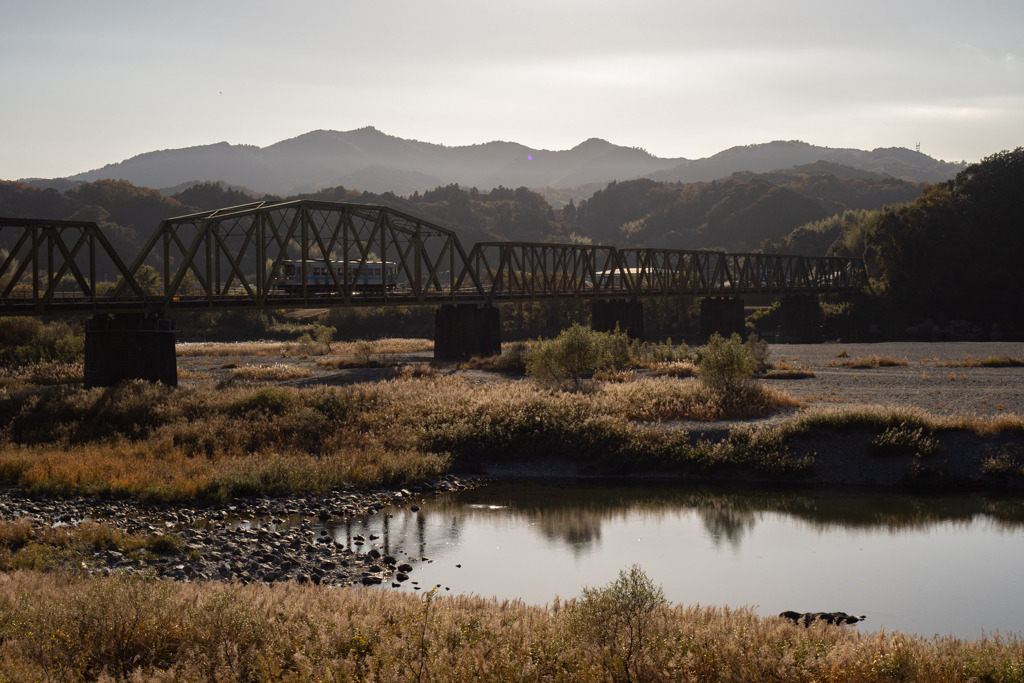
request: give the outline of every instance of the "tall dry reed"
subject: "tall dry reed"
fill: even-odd
[[[0,680],[42,680],[155,679],[166,680],[389,680],[498,681],[542,680],[749,681],[753,680],[906,681],[1024,680],[1024,642],[995,635],[971,641],[939,637],[927,638],[887,632],[864,632],[822,624],[805,628],[776,617],[758,617],[751,609],[648,604],[642,641],[627,640],[630,621],[611,621],[580,629],[578,600],[559,601],[544,607],[477,597],[410,594],[358,588],[336,589],[297,584],[185,584],[126,577],[90,578],[60,573],[13,572],[0,575]],[[634,649],[608,648],[611,642],[635,644]]]

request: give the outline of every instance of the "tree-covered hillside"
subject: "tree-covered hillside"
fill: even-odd
[[[611,184],[577,206],[570,228],[598,242],[687,249],[720,248],[732,251],[754,251],[765,241],[781,239],[800,225],[825,218],[848,209],[879,208],[887,204],[907,202],[919,196],[923,185],[885,177],[875,177],[849,169],[850,175],[840,175],[842,167],[813,165],[765,174],[739,173],[717,181],[687,184],[660,183],[645,179]]]
[[[952,181],[930,186],[914,201],[870,211],[851,211],[802,226],[768,249],[786,253],[820,253],[824,247],[830,255],[863,257],[879,306],[880,317],[913,325],[929,318],[941,326],[952,320],[967,320],[988,333],[993,323],[1004,333],[1017,338],[1024,336],[1024,280],[1020,260],[1024,250],[1024,205],[1020,193],[1024,183],[1024,147],[990,156],[960,172]]]
[[[555,211],[537,191],[499,187],[487,192],[450,185],[406,196],[361,192],[340,186],[292,197],[386,205],[455,230],[467,248],[475,241],[589,241],[606,244],[679,248],[722,248],[732,251],[764,250],[809,255],[864,256],[881,315],[895,325],[930,318],[940,322],[961,318],[985,325],[997,324],[1009,334],[1024,335],[1020,313],[1024,290],[1018,259],[1024,251],[1024,207],[1018,197],[1024,183],[1024,149],[993,155],[963,170],[951,181],[927,186],[822,163],[763,174],[739,173],[717,181],[690,184],[664,183],[644,179],[610,184],[583,201]],[[0,181],[0,216],[88,220],[99,222],[128,262],[164,218],[256,200],[240,190],[213,183],[190,187],[170,196],[123,181],[103,180],[60,191]]]

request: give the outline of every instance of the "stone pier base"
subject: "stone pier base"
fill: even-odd
[[[500,354],[501,350],[500,327],[500,318],[498,309],[491,306],[470,305],[443,305],[435,311],[434,360],[464,360],[474,356],[485,357]]]
[[[631,338],[644,341],[644,318],[642,302],[631,300],[596,300],[591,303],[591,326],[594,331],[605,332],[613,331],[617,328],[625,333]]]
[[[98,315],[88,322],[85,339],[84,383],[86,387],[104,387],[113,386],[124,379],[141,379],[177,387],[177,376],[174,326],[172,321],[135,315],[116,316]]]
[[[821,308],[817,297],[812,295],[799,296],[795,295],[783,297],[780,301],[779,315],[780,341],[791,343],[806,343],[821,342],[823,337]]]
[[[744,320],[744,305],[743,300],[736,297],[707,297],[701,300],[700,315],[700,334],[704,337],[709,337],[716,332],[727,337],[734,332],[743,335],[745,331]]]

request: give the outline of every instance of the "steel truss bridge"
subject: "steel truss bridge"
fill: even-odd
[[[467,254],[453,231],[402,212],[381,206],[303,200],[255,203],[164,220],[133,261],[124,261],[96,223],[0,217],[0,315],[131,314],[159,317],[173,311],[218,308],[265,309],[350,306],[484,304],[533,299],[635,300],[662,296],[734,297],[747,294],[808,295],[855,292],[868,283],[861,259],[665,249],[620,248],[598,245],[504,242],[476,243]],[[293,273],[290,287],[283,287],[285,269]]]

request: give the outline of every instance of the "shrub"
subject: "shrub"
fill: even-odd
[[[754,372],[761,373],[767,371],[770,367],[769,359],[770,353],[768,342],[758,337],[755,333],[751,332],[748,337],[745,345],[755,362],[755,367]]]
[[[738,334],[734,333],[727,339],[715,332],[704,347],[698,348],[698,360],[699,378],[702,383],[713,391],[726,394],[734,392],[749,381],[758,365],[749,348],[741,340]]]
[[[521,375],[526,374],[529,351],[528,345],[522,341],[510,343],[497,358],[493,362],[492,366],[494,370],[504,373]]]
[[[81,363],[84,357],[84,333],[64,322],[56,322],[46,323],[34,318],[13,317],[0,319],[0,365],[16,366],[51,361],[63,363]]]
[[[581,598],[568,607],[570,628],[576,636],[593,643],[598,647],[604,658],[605,670],[611,672],[615,680],[645,680],[652,674],[650,658],[651,642],[659,615],[664,612],[667,604],[663,589],[655,585],[637,564],[627,570],[620,570],[618,579],[603,588],[584,588]]]
[[[291,408],[296,399],[295,394],[285,390],[267,387],[261,389],[234,402],[230,411],[237,415],[249,413],[261,413],[267,415],[281,415]]]
[[[577,389],[581,384],[583,377],[601,369],[623,367],[630,362],[630,343],[625,333],[618,331],[607,333],[595,332],[582,325],[577,324],[563,331],[555,339],[539,343],[529,354],[526,365],[526,375],[537,380],[562,385],[570,381]]]
[[[867,450],[872,455],[889,455],[912,454],[919,456],[925,456],[934,454],[941,450],[941,445],[934,437],[926,435],[923,426],[916,429],[904,424],[888,428],[868,443]]]
[[[681,378],[698,376],[698,367],[692,361],[670,361],[656,363],[650,366],[651,375],[656,377],[661,376],[665,376]]]

